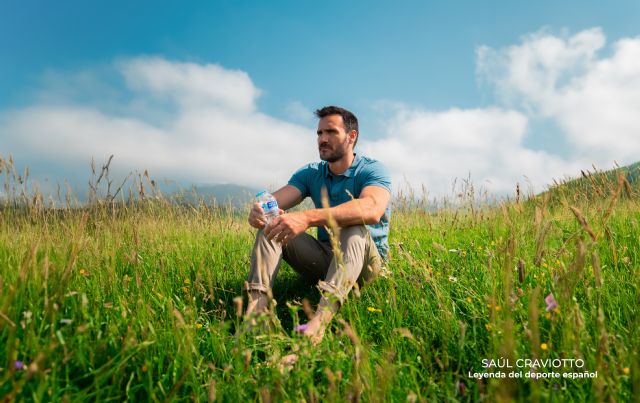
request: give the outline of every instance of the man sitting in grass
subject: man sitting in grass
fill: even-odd
[[[350,111],[334,106],[327,106],[315,112],[318,119],[317,140],[321,162],[310,163],[295,172],[287,184],[273,194],[282,210],[280,215],[267,224],[262,208],[258,203],[254,204],[248,218],[249,224],[258,230],[251,257],[251,267],[246,286],[249,298],[246,315],[267,312],[272,288],[282,258],[295,270],[310,281],[317,282],[322,295],[316,313],[308,323],[296,329],[316,343],[320,341],[326,328],[356,282],[361,285],[372,280],[380,271],[383,259],[387,259],[390,210],[391,181],[387,169],[379,162],[353,152],[359,136],[357,118]],[[339,241],[341,253],[335,256],[327,229],[331,218],[339,229]],[[316,208],[310,210],[284,213],[301,202],[307,197],[311,197]],[[311,227],[318,227],[318,239],[304,232]],[[330,208],[323,208],[323,196]]]

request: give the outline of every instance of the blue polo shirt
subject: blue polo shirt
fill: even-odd
[[[321,190],[324,186],[328,192],[330,207],[336,206],[359,197],[362,189],[368,186],[379,186],[385,188],[391,193],[391,178],[383,164],[376,160],[363,156],[356,155],[352,164],[343,174],[335,175],[329,170],[329,164],[325,161],[311,163],[302,167],[294,173],[288,183],[300,190],[303,199],[311,197],[316,208],[322,208],[322,201]],[[380,254],[386,261],[389,248],[388,241],[389,223],[391,210],[389,204],[379,223],[366,226],[370,232]],[[329,241],[329,235],[324,227],[318,227],[318,241]]]

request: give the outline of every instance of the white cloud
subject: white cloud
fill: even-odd
[[[572,36],[554,36],[543,31],[526,37],[522,44],[499,50],[482,47],[478,50],[478,73],[495,87],[496,93],[508,105],[522,108],[534,117],[540,115],[556,121],[573,150],[573,157],[610,167],[615,159],[621,164],[636,161],[640,152],[640,141],[637,136],[640,131],[640,44],[640,38],[625,38],[618,41],[612,46],[612,54],[607,57],[597,57],[607,41],[601,29],[595,28],[580,32]]]
[[[232,71],[215,64],[202,65],[193,63],[176,62],[155,57],[129,59],[118,64],[124,76],[129,87],[134,90],[147,93],[155,97],[163,97],[177,102],[186,109],[199,108],[221,107],[228,111],[234,111],[240,113],[249,113],[255,110],[255,102],[260,94],[259,89],[254,86],[247,73],[240,71]]]
[[[116,155],[112,165],[120,174],[133,170],[149,170],[154,176],[214,183],[233,183],[259,187],[274,187],[286,181],[293,170],[317,156],[313,130],[273,118],[255,110],[255,102],[260,92],[253,84],[246,73],[226,70],[220,66],[173,62],[156,58],[139,58],[118,62],[117,67],[133,92],[132,109],[154,98],[178,104],[178,111],[159,125],[139,117],[122,116],[106,112],[95,106],[81,106],[74,104],[55,106],[45,103],[22,109],[4,112],[0,119],[0,149],[15,156],[17,161],[29,161],[87,168],[91,157],[101,160],[112,154]],[[165,114],[159,107],[155,114]],[[297,150],[292,155],[288,150]]]
[[[364,142],[362,146],[365,152],[387,163],[397,185],[405,181],[418,190],[423,184],[431,195],[449,195],[454,178],[465,179],[470,175],[473,182],[492,192],[502,193],[513,192],[517,183],[526,188],[525,182],[529,182],[539,191],[558,173],[571,167],[559,158],[544,152],[523,148],[522,143],[527,127],[528,119],[522,113],[496,108],[466,110],[452,109],[442,112],[433,112],[406,108],[399,109],[395,117],[387,128],[387,137],[380,140]]]

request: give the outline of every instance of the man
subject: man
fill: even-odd
[[[310,196],[316,208],[304,211],[283,213],[267,225],[262,208],[258,203],[253,205],[248,221],[258,231],[251,258],[251,269],[246,284],[249,300],[246,315],[267,312],[272,287],[282,258],[296,271],[311,281],[317,282],[322,294],[316,313],[306,325],[300,326],[298,330],[316,342],[320,341],[325,329],[356,282],[363,284],[373,279],[380,270],[383,259],[387,259],[390,210],[391,181],[388,172],[380,162],[353,153],[359,135],[357,118],[347,110],[333,105],[315,111],[318,118],[317,140],[321,162],[308,164],[295,172],[287,184],[273,194],[282,210],[288,210]],[[340,256],[334,257],[327,228],[330,216],[339,228]],[[318,227],[318,240],[304,232],[311,227]],[[331,207],[323,208],[323,191]]]

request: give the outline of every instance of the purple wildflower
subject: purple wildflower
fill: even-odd
[[[23,362],[18,360],[16,360],[14,364],[15,371],[16,370],[23,370],[25,367]]]
[[[554,309],[558,306],[558,304],[552,292],[548,296],[546,296],[545,301],[547,305],[546,310],[548,312]]]
[[[294,331],[298,333],[304,333],[308,328],[308,324],[302,324],[304,325],[299,325],[295,327]]]

